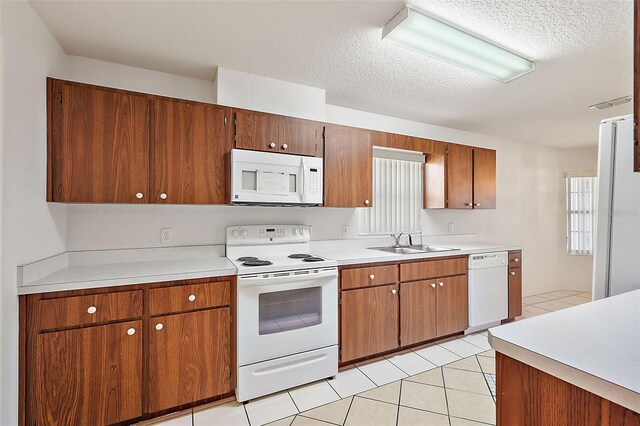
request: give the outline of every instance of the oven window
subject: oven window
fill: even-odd
[[[322,323],[322,287],[307,288],[267,293],[263,293],[259,295],[259,334],[264,335],[277,333],[314,326]]]

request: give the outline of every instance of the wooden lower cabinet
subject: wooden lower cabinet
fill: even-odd
[[[81,424],[104,425],[121,422],[142,416],[142,320],[69,330],[43,333],[37,335],[35,353],[36,380],[37,386],[35,393],[36,415],[33,423],[38,425],[57,424]]]
[[[149,389],[148,412],[155,412],[205,399],[231,391],[231,344],[230,340],[231,328],[231,315],[229,307],[152,318],[149,322],[148,377]]]
[[[415,281],[417,282],[404,283],[400,283],[400,342],[402,346],[406,346],[435,338],[437,335],[436,323],[437,319],[436,313],[437,285],[432,281]]]
[[[514,319],[522,315],[522,252],[518,250],[509,252],[508,286],[508,319]]]
[[[383,286],[344,291],[341,294],[341,362],[354,360],[394,349],[399,347],[398,336],[399,303],[398,298],[398,285],[387,285]]]
[[[400,341],[402,347],[463,331],[468,327],[468,298],[467,275],[404,283],[400,283]]]
[[[468,326],[468,284],[466,275],[460,275],[436,280],[437,286],[437,337],[445,336],[465,330]]]

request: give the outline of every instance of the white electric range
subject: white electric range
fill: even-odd
[[[336,375],[338,368],[338,278],[337,262],[309,254],[310,227],[299,225],[254,225],[227,227],[226,244],[227,256],[238,269],[237,286],[237,378],[236,399],[241,402],[275,392]]]

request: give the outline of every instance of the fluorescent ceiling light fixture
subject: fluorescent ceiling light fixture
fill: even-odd
[[[405,8],[383,27],[382,38],[391,41],[404,47],[431,57],[505,83],[535,70],[535,66],[533,62],[497,46],[409,8]]]

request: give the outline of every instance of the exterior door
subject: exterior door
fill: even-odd
[[[178,204],[228,204],[229,182],[229,156],[232,146],[232,127],[230,123],[230,108],[206,104],[167,99],[156,99],[155,104],[155,111],[151,166],[152,186],[152,202]]]
[[[448,187],[448,208],[461,209],[472,209],[473,205],[473,149],[467,146],[450,144],[448,147],[447,166]]]
[[[437,292],[435,280],[421,281],[400,284],[400,336],[401,346],[404,346],[435,338],[437,333],[436,328],[436,294]]]
[[[468,287],[466,274],[452,277],[434,280],[437,284],[437,336],[440,337],[459,332],[465,330],[468,326]]]
[[[477,148],[473,148],[473,197],[474,209],[496,209],[496,151],[487,149]]]
[[[48,200],[59,202],[127,203],[147,202],[149,186],[149,138],[150,100],[145,96],[127,92],[51,79],[49,83],[49,149],[51,153],[49,168],[51,183]]]
[[[398,312],[399,304],[397,292],[398,285],[391,285],[355,290],[344,291],[340,294],[342,298],[341,311],[341,363],[394,349],[398,347]]]
[[[148,410],[151,413],[223,394],[231,391],[231,320],[229,308],[214,309],[152,318],[149,320],[148,387],[149,391]]]
[[[325,129],[324,166],[324,206],[331,207],[372,207],[372,155],[371,132],[367,130],[336,125],[327,125]]]
[[[234,109],[235,127],[235,147],[241,149],[276,152],[282,152],[280,137],[280,116],[276,115],[246,110]]]
[[[122,323],[38,334],[37,339],[36,360],[37,375],[36,406],[37,425],[58,424],[83,424],[104,425],[122,422],[142,416],[142,321],[130,321]]]

